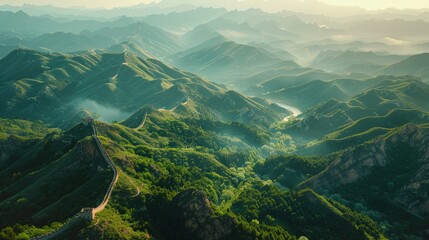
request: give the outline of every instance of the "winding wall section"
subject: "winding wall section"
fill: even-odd
[[[32,238],[30,240],[47,240],[52,239],[69,229],[73,225],[81,221],[92,221],[97,213],[101,212],[107,205],[109,201],[115,185],[118,179],[118,172],[113,162],[106,151],[102,145],[100,140],[98,137],[98,132],[96,128],[93,123],[90,123],[91,127],[92,127],[93,133],[92,137],[98,148],[102,156],[112,170],[113,170],[114,174],[113,178],[100,205],[94,208],[84,208],[79,212],[65,222],[63,226],[50,233]]]

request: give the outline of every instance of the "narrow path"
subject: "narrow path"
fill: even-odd
[[[134,129],[137,130],[141,129],[144,125],[146,121],[148,113],[148,112],[147,108],[143,119],[143,120],[137,128]]]
[[[126,65],[128,66],[128,63],[124,62],[120,65],[120,66],[117,73],[115,73],[117,74],[112,77],[112,80],[116,80],[116,79],[118,76],[123,66]]]
[[[157,109],[160,110],[168,111],[172,112],[175,111],[178,107],[182,105],[183,106],[187,105],[189,102],[189,98],[186,98],[188,99],[184,102],[179,104],[173,108],[169,110],[165,109]]]
[[[140,190],[136,183],[127,175],[125,174],[122,175],[125,176],[134,187],[136,190],[136,194],[132,195],[131,198],[138,197],[136,196],[140,195]]]

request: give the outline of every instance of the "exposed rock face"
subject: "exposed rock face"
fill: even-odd
[[[189,190],[181,193],[176,196],[173,201],[181,214],[180,219],[188,236],[194,239],[201,239],[210,240],[225,239],[232,231],[234,223],[234,219],[227,217],[217,217],[212,208],[207,196],[203,191]]]
[[[325,189],[330,190],[355,182],[373,173],[375,168],[382,169],[390,164],[397,164],[397,162],[392,163],[394,156],[393,150],[402,145],[410,147],[413,151],[413,155],[417,156],[417,159],[406,159],[415,157],[407,156],[399,160],[406,164],[415,164],[417,171],[408,174],[412,177],[406,178],[406,183],[397,187],[393,198],[391,201],[404,207],[409,211],[420,216],[429,216],[429,131],[410,124],[391,135],[386,138],[379,139],[374,142],[370,142],[347,151],[339,155],[328,168],[328,169],[304,184],[303,186],[319,190]]]
[[[410,211],[419,215],[429,215],[429,134],[415,128],[412,124],[409,128],[402,132],[402,134],[395,136],[390,140],[393,142],[404,141],[417,148],[420,153],[420,157],[418,160],[420,167],[408,184],[402,187],[398,194],[395,196],[394,201],[406,207]]]

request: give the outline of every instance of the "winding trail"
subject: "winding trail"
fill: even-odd
[[[112,80],[116,80],[116,78],[117,78],[119,74],[122,69],[122,68],[124,65],[128,66],[128,63],[124,62],[120,65],[120,66],[117,73],[112,78]]]
[[[95,219],[95,215],[100,212],[104,210],[108,203],[110,199],[115,185],[118,180],[119,174],[118,176],[118,171],[115,166],[113,162],[106,151],[102,145],[100,140],[98,137],[98,132],[94,124],[95,123],[91,123],[91,128],[92,126],[93,133],[92,137],[100,153],[109,166],[113,171],[114,175],[112,180],[107,190],[101,203],[97,207],[93,208],[84,208],[79,212],[70,218],[65,222],[63,226],[49,233],[31,238],[31,240],[46,240],[53,239],[67,230],[72,226],[78,222],[84,220],[89,220],[91,221]],[[141,193],[137,187],[138,192],[136,196]]]
[[[141,192],[139,188],[135,182],[133,181],[132,180],[128,175],[124,174],[122,175],[125,176],[128,180],[134,187],[136,190],[136,194],[132,195],[131,198],[138,197],[136,196],[140,195],[140,191]]]
[[[148,113],[148,110],[146,109],[144,117],[142,121],[138,127],[136,128],[135,129],[135,130],[139,130],[140,129],[145,125]]]
[[[93,135],[92,137],[96,143],[99,150],[105,160],[112,169],[114,173],[114,176],[111,182],[102,202],[100,205],[92,210],[93,218],[94,218],[97,213],[102,211],[107,205],[109,201],[115,185],[119,177],[118,172],[113,162],[103,147],[97,135]],[[93,128],[95,129],[94,125]]]

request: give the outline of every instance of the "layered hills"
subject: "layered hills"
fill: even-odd
[[[364,52],[342,51],[325,51],[320,53],[312,62],[310,66],[319,68],[324,70],[336,72],[357,72],[370,73],[384,66],[396,63],[403,60],[407,56],[389,55],[371,52]]]
[[[79,211],[84,207],[94,207],[98,205],[109,185],[112,173],[109,167],[105,162],[92,139],[86,137],[92,135],[92,128],[81,125],[75,127],[66,132],[62,133],[55,131],[43,138],[35,138],[35,131],[41,130],[34,125],[29,128],[25,129],[25,133],[15,133],[1,140],[2,156],[0,160],[1,172],[0,170],[1,180],[0,202],[1,216],[0,226],[9,226],[13,223],[44,225],[49,225],[53,222],[62,222]],[[8,130],[9,126],[1,124]]]
[[[280,119],[282,115],[270,109],[270,102],[257,102],[252,99],[209,82],[189,73],[171,67],[155,59],[143,59],[132,53],[128,52],[116,54],[112,53],[98,54],[94,53],[74,54],[51,54],[22,49],[17,49],[1,60],[0,79],[2,84],[0,88],[0,95],[2,99],[2,116],[40,120],[60,126],[71,119],[77,120],[91,112],[97,112],[101,118],[109,121],[126,119],[125,118],[146,105],[151,105],[188,116],[195,116],[205,118],[225,119],[243,122],[250,122],[267,124],[274,119]]]
[[[383,235],[370,219],[310,190],[296,191],[283,191],[258,179],[246,180],[252,173],[250,169],[245,170],[240,167],[258,160],[251,146],[260,146],[267,140],[258,130],[244,125],[206,120],[180,119],[171,114],[151,108],[144,111],[147,115],[146,123],[138,130],[118,124],[95,123],[99,137],[120,172],[119,180],[112,196],[110,207],[98,215],[98,225],[76,226],[63,234],[67,238],[86,238],[99,237],[104,234],[142,238],[152,237],[161,238],[185,238],[192,236],[198,239],[218,239],[255,238],[259,236],[292,239],[305,235],[309,237],[323,236],[348,237],[352,239],[384,239]],[[70,130],[49,135],[44,138],[21,140],[21,144],[10,143],[17,138],[10,136],[1,142],[10,154],[2,158],[1,164],[15,163],[1,172],[3,185],[0,206],[3,216],[11,216],[17,206],[35,214],[16,214],[1,225],[19,224],[18,235],[32,237],[43,231],[37,228],[52,220],[60,221],[72,215],[79,207],[92,205],[99,197],[91,184],[103,185],[103,179],[108,178],[110,173],[99,159],[92,140],[86,137],[93,130],[80,124]],[[68,194],[57,201],[46,201],[35,209],[31,203],[43,200],[39,195],[29,196],[27,192],[34,191],[45,196],[45,191],[50,191],[64,185],[68,187],[56,191],[57,195]],[[70,205],[75,193],[86,196],[65,210],[58,207]],[[18,157],[27,155],[31,150],[37,153],[35,158]],[[246,147],[247,152],[235,152],[235,146]],[[302,224],[313,226],[311,231],[301,228]],[[319,228],[317,223],[321,218],[326,224]],[[31,148],[19,147],[31,143]],[[17,172],[35,173],[18,175]],[[216,152],[206,152],[207,147]],[[319,212],[318,217],[313,216],[313,212]],[[61,181],[54,181],[62,174]],[[260,137],[261,142],[253,142]],[[28,161],[32,164],[19,164]],[[29,181],[33,184],[22,184]],[[31,227],[22,224],[36,225]],[[244,162],[239,154],[243,154]],[[286,218],[281,216],[294,216]]]
[[[199,45],[193,50],[188,50],[189,53],[183,56],[183,54],[173,59],[172,64],[176,66],[208,77],[216,81],[223,81],[224,78],[231,75],[239,75],[244,73],[248,74],[264,67],[278,63],[282,61],[282,59],[274,54],[264,49],[253,47],[226,41],[215,45],[209,45],[202,49]]]
[[[59,8],[50,6],[3,6],[4,10],[27,10],[33,13],[0,11],[0,239],[105,239],[290,239],[429,240],[428,223],[429,89],[427,27],[428,14],[420,9],[369,11],[352,7],[336,7],[310,1],[298,5],[315,7],[311,14],[293,10],[266,12],[259,9],[233,10],[196,6],[216,3],[197,3],[174,6],[190,1],[165,0],[155,3],[108,9]],[[239,1],[232,4],[237,7],[255,3]],[[268,5],[286,4],[279,0]],[[320,15],[329,11],[336,14]]]
[[[386,217],[378,216],[379,219],[388,218],[392,225],[403,225],[403,231],[395,233],[391,238],[398,239],[403,238],[406,232],[421,235],[418,229],[425,228],[421,221],[428,217],[427,186],[427,170],[428,133],[427,124],[420,125],[406,124],[406,125],[392,130],[381,136],[333,156],[333,162],[321,173],[303,183],[300,187],[311,187],[320,191],[327,191],[339,193],[346,201],[358,202],[364,208],[373,209],[384,214]]]
[[[425,80],[429,80],[429,71],[428,67],[429,59],[429,54],[427,53],[411,56],[403,60],[385,67],[377,71],[378,74],[384,74],[403,75],[407,75],[407,74],[416,76],[421,78]]]
[[[409,122],[419,121],[420,117],[415,118],[414,115],[419,116],[428,110],[428,105],[425,100],[429,95],[429,86],[418,79],[411,77],[392,77],[381,77],[359,82],[367,87],[352,97],[342,101],[333,99],[317,105],[305,113],[300,121],[289,127],[290,131],[301,134],[301,136],[314,137],[318,138],[328,133],[335,132],[342,128],[347,129],[351,126],[361,126],[350,135],[364,132],[375,127],[391,127],[400,126]],[[325,128],[321,129],[320,126],[324,126],[328,124]],[[391,120],[386,122],[386,118]],[[422,118],[420,122],[425,120]]]

